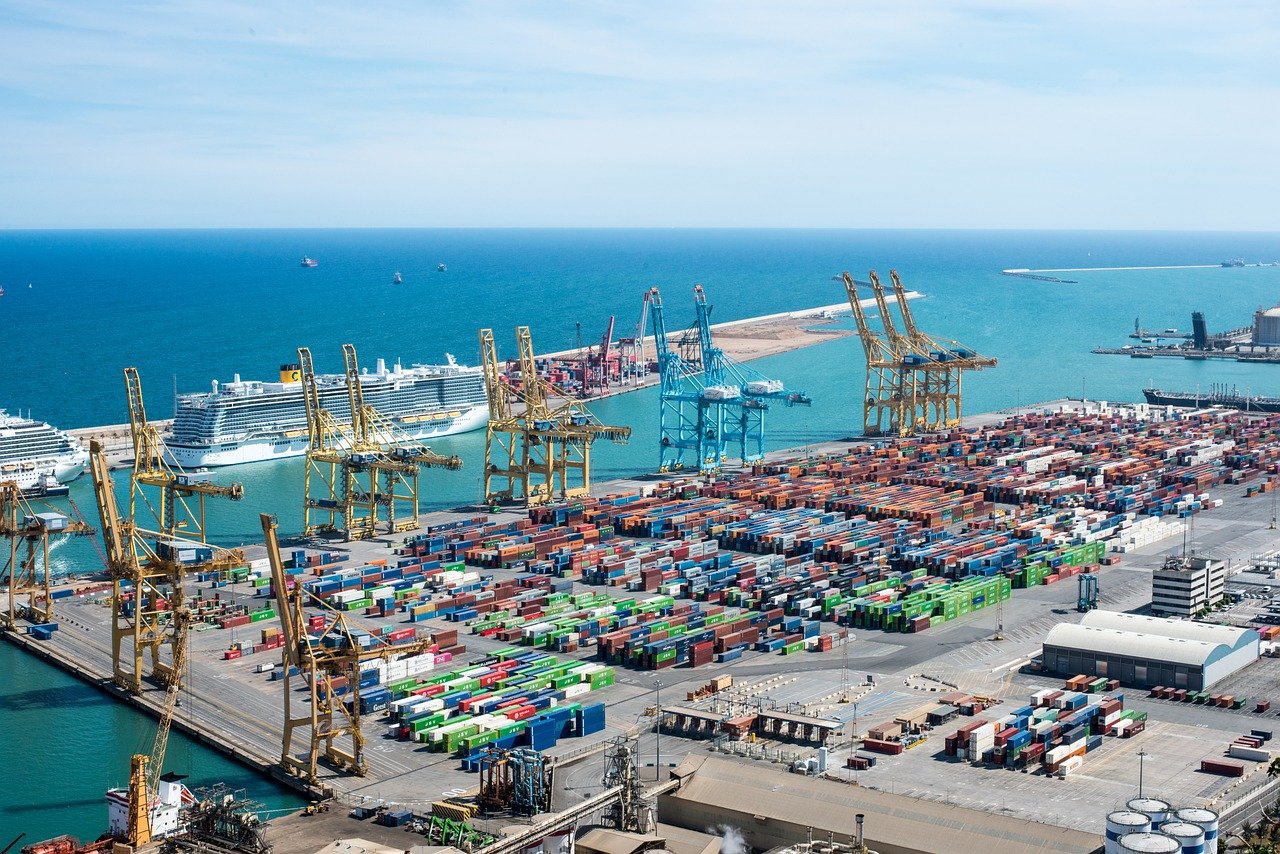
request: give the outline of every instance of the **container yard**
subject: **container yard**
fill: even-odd
[[[852,780],[882,791],[1102,832],[1102,818],[1130,787],[1135,751],[1151,752],[1145,771],[1182,802],[1223,808],[1268,782],[1262,758],[1279,663],[1267,656],[1214,689],[1214,701],[1171,699],[1091,676],[1065,684],[1037,671],[1037,651],[1053,624],[1078,621],[1076,575],[1096,576],[1106,608],[1139,610],[1150,599],[1150,574],[1194,521],[1196,545],[1237,561],[1280,537],[1264,525],[1269,506],[1244,497],[1273,476],[1280,451],[1280,420],[1214,412],[1165,421],[1163,410],[1056,403],[1013,416],[982,416],[964,428],[925,438],[834,443],[711,478],[677,477],[600,485],[585,499],[502,513],[430,513],[417,533],[283,547],[284,590],[306,593],[311,632],[341,613],[357,647],[386,653],[360,673],[359,685],[328,682],[334,698],[361,713],[368,773],[358,778],[321,764],[318,790],[412,806],[476,787],[481,756],[488,747],[530,747],[565,765],[574,786],[599,783],[595,757],[619,734],[638,737],[644,772],[659,778],[656,725],[660,714],[663,768],[694,751]],[[197,620],[190,642],[190,672],[175,722],[263,769],[277,768],[281,741],[282,631],[269,562],[259,548],[246,550],[244,565],[195,576],[188,592]],[[58,624],[18,640],[94,679],[110,673],[110,594],[100,591],[58,598]],[[1063,785],[1072,787],[1071,805],[1043,806]]]

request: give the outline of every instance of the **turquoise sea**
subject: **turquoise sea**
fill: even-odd
[[[1204,310],[1211,330],[1245,326],[1256,308],[1280,302],[1280,267],[1102,271],[1059,274],[1077,284],[1048,283],[1001,276],[1000,269],[1216,264],[1227,257],[1265,263],[1280,258],[1280,233],[1208,233],[837,230],[400,230],[0,231],[0,325],[6,344],[0,362],[0,407],[25,411],[64,428],[126,421],[122,368],[138,366],[153,418],[172,415],[174,376],[181,392],[206,390],[213,379],[272,378],[301,344],[311,347],[320,370],[338,370],[341,343],[355,342],[363,361],[436,362],[448,351],[469,364],[477,360],[476,329],[492,326],[503,356],[514,353],[514,326],[528,323],[541,352],[573,347],[579,322],[584,340],[596,340],[613,314],[622,336],[635,326],[645,289],[660,286],[671,325],[692,321],[692,284],[704,284],[717,321],[843,302],[843,288],[831,278],[845,268],[864,280],[867,269],[898,269],[906,285],[927,295],[911,305],[921,328],[998,357],[998,368],[966,377],[966,410],[974,412],[1064,396],[1137,401],[1146,384],[1187,390],[1222,382],[1265,394],[1280,394],[1280,366],[1094,356],[1092,346],[1125,344],[1136,317],[1145,328],[1189,328],[1191,311]],[[0,789],[0,828],[39,837],[62,829],[93,837],[105,822],[101,791],[123,779],[128,753],[149,737],[152,722],[1,645],[0,731],[8,734],[2,770],[30,778]],[[813,407],[770,411],[770,446],[789,447],[854,434],[861,425],[862,354],[852,337],[757,362],[755,367],[811,394]],[[223,475],[245,482],[245,501],[218,506],[209,513],[215,541],[226,544],[258,540],[257,513],[275,512],[286,532],[300,527],[301,459],[237,467]],[[657,458],[657,392],[649,389],[592,405],[603,420],[634,426],[629,446],[598,445],[596,479],[651,469]],[[430,506],[446,507],[476,499],[483,432],[435,441],[435,449],[464,456],[463,471],[430,474]],[[203,781],[246,774],[208,751],[192,747],[182,760]],[[82,541],[58,545],[53,560],[61,571],[93,566],[96,552]],[[31,762],[39,733],[59,733],[58,754]],[[92,488],[81,478],[72,496],[85,512],[93,512]],[[251,792],[264,800],[277,791],[266,780],[250,779]],[[298,266],[303,254],[320,260],[313,270]]]

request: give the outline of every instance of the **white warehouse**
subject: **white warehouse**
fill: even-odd
[[[1099,610],[1086,613],[1080,624],[1059,624],[1051,630],[1043,645],[1043,662],[1046,671],[1065,676],[1084,674],[1113,679],[1134,687],[1164,686],[1198,691],[1207,689],[1217,682],[1256,661],[1260,653],[1260,637],[1255,630]]]

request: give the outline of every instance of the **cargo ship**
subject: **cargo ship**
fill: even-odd
[[[1214,386],[1209,393],[1167,391],[1152,388],[1144,389],[1143,394],[1149,404],[1155,405],[1196,408],[1223,407],[1255,412],[1280,413],[1280,398],[1240,394],[1235,387]]]
[[[14,481],[22,491],[34,495],[47,495],[54,485],[68,482],[83,474],[88,461],[88,452],[78,440],[44,422],[12,415],[0,408],[0,481]]]
[[[282,365],[278,382],[242,381],[237,373],[231,383],[213,383],[212,392],[180,395],[171,437],[166,438],[169,462],[187,469],[209,466],[222,466],[304,455],[309,444],[300,370],[297,365]],[[407,368],[398,363],[388,370],[384,359],[378,359],[376,370],[360,377],[364,399],[412,439],[423,440],[484,428],[489,418],[482,368],[459,365],[448,353],[446,365],[413,365]],[[316,375],[321,406],[342,426],[350,423],[350,410],[345,374]]]

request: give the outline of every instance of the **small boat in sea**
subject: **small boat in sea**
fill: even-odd
[[[392,284],[398,285],[402,283],[402,276],[400,272],[396,271],[393,277]]]
[[[4,288],[0,285],[0,297],[3,297],[5,294]]]
[[[301,259],[300,266],[306,268],[313,268],[318,266],[318,260],[305,256]]]
[[[445,263],[439,263],[437,269],[438,272],[446,272],[447,269]]]

